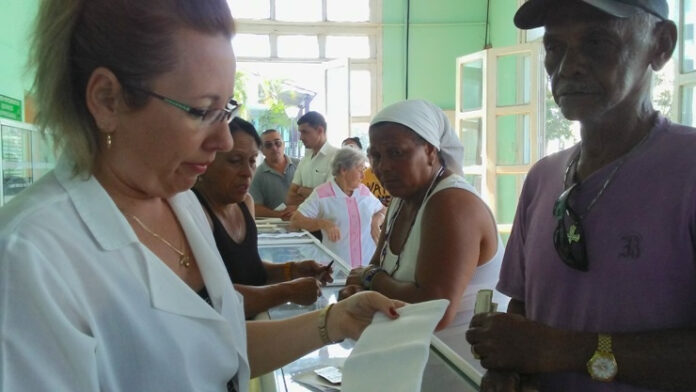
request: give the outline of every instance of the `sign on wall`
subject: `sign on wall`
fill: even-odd
[[[12,120],[18,121],[22,121],[22,103],[20,100],[9,97],[8,96],[0,95],[0,118],[6,118]]]

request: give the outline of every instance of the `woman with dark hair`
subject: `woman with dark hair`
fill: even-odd
[[[234,144],[227,125],[239,104],[233,100],[235,59],[230,42],[234,25],[225,0],[43,0],[40,6],[32,49],[39,127],[51,136],[61,156],[56,167],[0,209],[0,389],[10,391],[248,391],[249,377],[270,371],[328,343],[348,337],[357,338],[378,309],[395,318],[399,303],[379,295],[365,296],[284,321],[245,322],[241,298],[229,280],[202,207],[190,189],[219,153],[230,150]]]
[[[362,151],[363,147],[359,137],[349,137],[345,139],[344,139],[342,143],[342,147],[354,147],[361,151]]]
[[[248,319],[274,306],[289,302],[305,305],[313,304],[321,293],[321,284],[331,281],[331,271],[312,260],[279,264],[262,261],[259,255],[257,245],[257,231],[254,219],[254,202],[248,191],[256,169],[256,160],[258,156],[261,140],[252,124],[236,116],[229,125],[234,147],[231,151],[217,154],[215,159],[193,188],[194,192],[203,206],[213,229],[213,235],[230,277],[235,287],[244,297],[245,314]]]

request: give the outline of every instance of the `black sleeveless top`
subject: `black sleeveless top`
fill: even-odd
[[[259,255],[257,245],[258,241],[257,236],[257,229],[253,218],[244,202],[237,203],[243,213],[246,229],[246,237],[240,244],[236,243],[229,235],[221,222],[214,213],[207,202],[198,192],[194,190],[195,194],[208,213],[213,224],[213,233],[217,248],[221,255],[229,275],[233,283],[240,284],[258,286],[267,284],[267,274]]]

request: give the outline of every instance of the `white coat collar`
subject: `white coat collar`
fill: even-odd
[[[148,287],[153,307],[169,312],[186,316],[221,321],[227,321],[221,316],[231,308],[223,303],[222,298],[226,291],[234,291],[210,232],[207,241],[202,230],[210,230],[207,220],[204,226],[197,225],[190,211],[198,208],[202,214],[200,205],[190,191],[178,194],[168,200],[181,224],[197,261],[213,306],[220,314],[209,306],[172,271],[141,243],[132,228],[111,198],[94,176],[84,179],[72,175],[72,164],[69,159],[61,158],[55,169],[56,178],[66,190],[82,220],[99,246],[107,252],[130,246],[138,247],[140,260],[124,260],[123,263],[134,263],[131,270],[145,275],[139,277]],[[236,292],[227,298],[237,298]],[[191,203],[192,198],[196,203]]]

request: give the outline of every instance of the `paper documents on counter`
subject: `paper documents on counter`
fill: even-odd
[[[293,375],[293,379],[297,382],[306,386],[311,387],[313,391],[328,392],[340,392],[340,385],[336,385],[329,382],[323,379],[319,376],[312,370],[309,370]]]
[[[267,238],[281,239],[284,238],[298,238],[305,237],[308,235],[304,232],[278,232],[277,229],[273,231],[269,231],[266,229],[262,230],[258,230],[258,239]]]
[[[381,313],[375,314],[372,323],[365,329],[343,367],[342,392],[390,391],[411,392],[420,392],[423,372],[428,359],[431,337],[436,326],[442,317],[449,303],[447,299],[443,299],[408,305],[396,310],[401,315],[397,320],[391,320]]]

